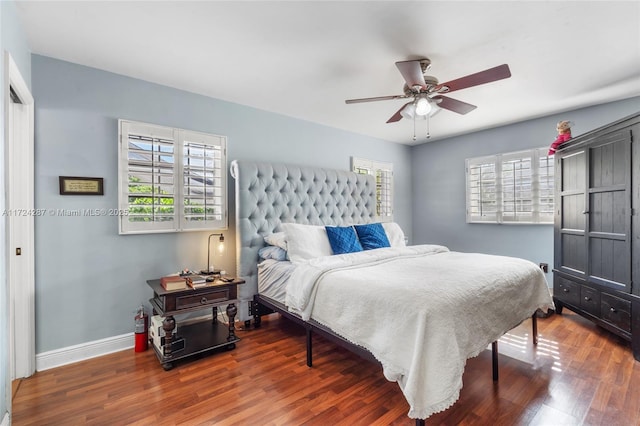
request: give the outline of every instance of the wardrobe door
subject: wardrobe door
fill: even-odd
[[[587,229],[588,249],[588,281],[627,293],[631,292],[631,144],[630,129],[626,128],[600,137],[597,143],[590,146],[588,156],[588,208],[586,216],[588,217]]]
[[[582,149],[578,151],[562,154],[556,158],[556,170],[560,173],[556,177],[556,201],[555,238],[554,263],[557,271],[586,279],[587,269],[586,212],[585,204],[586,198],[586,151]]]

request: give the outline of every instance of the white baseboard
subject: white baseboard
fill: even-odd
[[[5,412],[1,422],[0,421],[0,426],[8,426],[10,425],[9,414],[8,412]]]
[[[134,348],[134,332],[107,338],[50,351],[38,354],[36,354],[36,371],[42,371],[61,366],[97,357],[120,351]],[[184,324],[206,319],[211,320],[213,314],[209,314],[183,320],[177,325],[179,333],[180,323]],[[219,310],[218,315],[219,321],[226,323],[227,319],[224,310]]]
[[[41,371],[85,360],[132,348],[134,347],[134,332],[107,338],[68,347],[42,353],[36,355],[36,371]]]

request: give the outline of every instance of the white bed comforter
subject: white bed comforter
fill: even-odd
[[[313,259],[297,266],[288,282],[286,301],[288,308],[306,320],[312,318],[348,340],[369,350],[382,364],[385,378],[398,382],[410,406],[409,418],[424,418],[448,408],[458,399],[466,360],[477,355],[505,333],[538,310],[554,307],[544,275],[537,265],[523,259],[481,254],[451,252],[445,246],[421,245],[408,247],[388,248]]]

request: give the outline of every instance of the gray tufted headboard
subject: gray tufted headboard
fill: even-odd
[[[243,321],[249,319],[247,302],[257,293],[257,276],[258,252],[265,244],[263,239],[265,235],[279,231],[281,223],[293,223],[339,226],[362,223],[369,223],[376,220],[376,185],[373,177],[347,171],[273,163],[251,162],[234,160],[231,164],[231,174],[235,179],[236,205],[236,246],[237,274],[247,282],[239,288],[239,320]]]

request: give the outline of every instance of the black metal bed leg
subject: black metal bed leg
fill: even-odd
[[[532,316],[532,336],[533,344],[536,345],[538,344],[538,338],[537,319],[537,313],[533,312],[535,313]]]
[[[492,367],[493,381],[498,381],[499,376],[498,373],[498,343],[499,342],[496,341],[492,342]]]
[[[251,307],[253,312],[254,320],[254,328],[260,328],[261,326],[260,303],[255,300],[254,300]]]
[[[311,328],[306,328],[306,351],[307,349],[306,358],[306,362],[308,367],[312,367],[312,333]]]
[[[425,420],[423,419],[416,419],[415,425],[418,426],[425,426]]]

